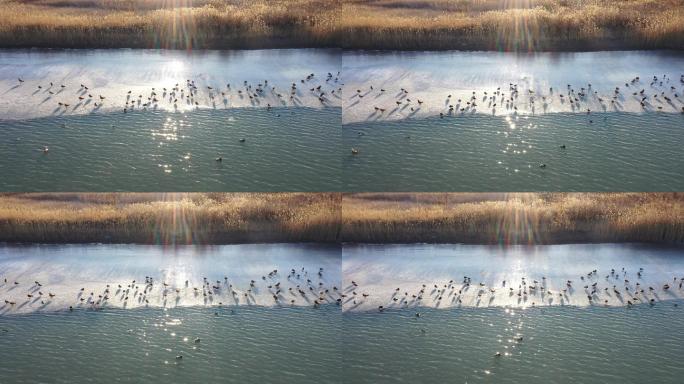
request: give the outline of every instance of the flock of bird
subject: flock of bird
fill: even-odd
[[[654,305],[661,300],[660,294],[672,294],[671,298],[679,297],[674,292],[682,292],[684,277],[675,277],[671,280],[662,282],[656,285],[643,283],[644,269],[639,269],[633,277],[624,268],[620,270],[612,269],[602,277],[597,270],[593,270],[575,280],[564,280],[557,290],[550,288],[551,284],[544,275],[538,279],[521,278],[518,282],[503,280],[497,287],[480,282],[473,283],[471,277],[465,276],[459,281],[453,279],[448,281],[422,284],[417,291],[398,287],[385,298],[379,298],[373,303],[383,303],[376,308],[381,312],[389,308],[416,308],[430,306],[460,306],[464,304],[476,306],[492,305],[516,306],[521,307],[558,304],[585,305],[622,305],[631,306],[643,303]],[[344,290],[343,303],[347,309],[362,306],[371,294],[363,290],[357,282],[352,280]]]
[[[201,85],[193,79],[186,79],[184,83],[176,83],[167,87],[151,87],[145,90],[128,90],[123,94],[110,95],[105,92],[97,92],[91,87],[83,83],[77,85],[50,82],[45,84],[37,84],[33,96],[47,95],[40,104],[51,101],[57,104],[52,114],[65,113],[88,113],[97,111],[111,101],[113,110],[119,109],[125,114],[133,111],[164,110],[177,110],[197,109],[209,106],[216,109],[218,99],[226,109],[236,102],[246,102],[253,107],[264,107],[269,112],[275,107],[295,106],[302,105],[305,98],[315,98],[322,107],[335,106],[333,99],[341,99],[342,85],[339,71],[335,74],[328,72],[320,82],[314,73],[308,74],[285,88],[279,88],[267,80],[253,84],[246,80],[237,85],[228,83],[224,85]],[[44,145],[40,150],[45,154],[49,154],[49,145]],[[19,77],[16,87],[24,86],[25,80]],[[219,155],[214,161],[222,162],[223,158]],[[246,138],[240,138],[239,142],[245,142]],[[275,117],[280,117],[280,113],[275,113]]]
[[[594,89],[591,83],[576,88],[567,83],[565,90],[550,87],[546,93],[533,89],[526,84],[510,83],[506,86],[479,93],[475,91],[467,98],[457,98],[448,93],[441,104],[430,95],[433,105],[429,105],[414,92],[402,87],[397,90],[382,88],[375,88],[372,84],[365,88],[358,88],[348,99],[349,103],[345,106],[345,110],[357,107],[368,109],[372,107],[367,118],[371,120],[412,117],[425,109],[425,116],[430,116],[433,111],[441,118],[452,117],[480,111],[490,111],[495,115],[498,108],[503,108],[509,113],[516,114],[523,111],[535,113],[539,104],[545,112],[554,105],[568,105],[570,112],[592,114],[592,107],[598,106],[602,112],[622,110],[623,105],[629,98],[638,103],[643,111],[661,111],[668,105],[672,111],[680,110],[684,115],[684,73],[679,77],[679,90],[667,75],[654,76],[648,81],[648,85],[638,76],[626,81],[623,86],[616,86],[612,91],[605,94]],[[359,155],[360,149],[354,146],[351,150],[351,155]],[[539,168],[546,168],[546,164],[540,163]],[[383,101],[382,105],[377,104],[378,99]],[[565,145],[560,145],[560,149],[566,149]],[[589,119],[590,125],[594,121]],[[371,100],[370,104],[364,101]]]
[[[124,113],[136,110],[152,110],[163,108],[176,110],[209,106],[216,108],[218,101],[228,108],[232,101],[242,100],[248,101],[251,106],[264,106],[268,109],[278,106],[295,106],[301,104],[303,97],[313,97],[323,106],[330,106],[333,98],[339,99],[342,89],[339,72],[335,74],[328,72],[320,82],[314,73],[310,73],[282,89],[265,80],[254,84],[246,80],[239,84],[200,84],[192,79],[187,79],[183,82],[172,84],[166,87],[151,87],[143,91],[137,88],[136,92],[128,90],[123,94],[110,95],[83,83],[78,85],[58,83],[35,84],[33,95],[46,95],[41,104],[52,101],[56,106],[54,113],[65,112],[81,112],[96,111],[111,100],[116,100],[114,104]],[[25,80],[19,77],[17,87],[24,86]]]
[[[236,287],[226,275],[221,279],[211,280],[204,276],[201,282],[186,281],[177,283],[161,281],[151,276],[145,276],[144,280],[132,280],[127,282],[102,284],[98,289],[88,289],[82,287],[68,293],[62,292],[56,293],[51,290],[48,284],[44,284],[37,280],[32,281],[20,281],[4,277],[0,282],[0,292],[5,296],[4,303],[0,302],[0,313],[20,310],[24,307],[38,305],[38,309],[67,310],[72,311],[77,308],[102,309],[107,307],[150,306],[164,306],[184,304],[213,306],[234,305],[292,305],[317,307],[326,304],[340,305],[342,300],[338,287],[325,282],[323,267],[312,273],[304,268],[290,270],[284,277],[278,270],[273,270],[257,279],[251,280],[246,287]],[[65,297],[57,302],[58,294]]]
[[[75,297],[66,309],[72,310],[79,307],[101,309],[110,304],[121,307],[133,304],[140,305],[160,305],[166,307],[172,300],[177,306],[181,300],[204,305],[310,305],[315,307],[329,303],[354,307],[362,305],[371,295],[354,280],[343,289],[325,284],[323,267],[313,273],[303,268],[290,270],[283,279],[277,269],[273,270],[259,279],[250,281],[248,286],[240,288],[232,284],[226,275],[223,279],[211,280],[205,277],[199,283],[186,280],[178,284],[159,280],[147,275],[143,281],[133,280],[129,282],[105,284],[97,290],[87,290],[83,287],[72,293]],[[472,282],[472,277],[464,276],[460,281],[452,280],[435,283],[423,283],[416,292],[398,287],[392,291],[384,304],[377,307],[380,312],[388,308],[404,308],[434,305],[455,306],[462,305],[464,301],[475,306],[494,304],[495,298],[501,298],[503,303],[521,306],[530,306],[559,304],[588,305],[612,305],[616,303],[629,306],[641,303],[654,304],[661,299],[658,294],[683,290],[684,277],[676,277],[656,285],[641,284],[645,271],[640,268],[632,278],[624,268],[620,270],[612,269],[602,278],[596,269],[573,280],[564,280],[558,289],[552,289],[545,275],[538,279],[521,278],[518,282],[504,280],[497,286]],[[0,310],[9,310],[39,303],[41,308],[49,306],[57,295],[39,281],[23,282],[5,277],[0,283],[0,290],[4,289],[5,298]]]
[[[638,102],[643,111],[658,111],[667,108],[684,112],[684,73],[678,80],[680,89],[670,77],[654,75],[646,81],[637,76],[626,81],[609,92],[600,93],[592,87],[591,83],[578,87],[569,84],[563,89],[550,88],[546,91],[536,90],[525,83],[513,83],[487,91],[474,91],[467,97],[458,98],[446,95],[443,104],[425,106],[426,111],[437,111],[440,118],[475,112],[479,110],[496,112],[498,107],[517,115],[519,109],[534,113],[539,105],[544,111],[555,105],[568,105],[570,111],[591,114],[593,106],[603,111],[620,110],[627,101]],[[303,96],[315,97],[324,106],[330,105],[331,96],[341,100],[343,84],[340,80],[340,71],[335,74],[328,72],[320,83],[312,72],[282,89],[273,85],[267,80],[254,84],[244,80],[241,85],[200,85],[192,79],[166,87],[152,87],[143,92],[126,91],[125,95],[112,95],[118,100],[124,100],[120,107],[123,113],[138,110],[193,108],[209,105],[216,109],[218,99],[227,108],[232,100],[249,100],[250,106],[264,106],[269,111],[275,106],[299,105]],[[369,119],[400,117],[411,117],[422,110],[426,101],[403,87],[398,90],[379,88],[369,84],[368,88],[358,88],[348,99],[351,103],[342,107],[348,110],[358,105],[364,108],[372,108]],[[38,84],[34,94],[47,93],[46,102],[55,98],[57,105],[54,113],[86,109],[92,101],[93,111],[101,108],[110,97],[93,91],[88,85],[82,84],[78,87],[50,82],[49,84]],[[360,149],[353,146],[351,150],[352,155],[359,155]],[[41,149],[46,155],[49,151],[49,147],[45,144]],[[76,88],[75,93],[68,94],[67,89]],[[377,99],[389,104],[377,105]],[[223,158],[219,155],[214,161],[222,162]],[[26,81],[19,77],[20,86]],[[246,138],[239,138],[240,142],[245,142]],[[370,104],[363,100],[372,100]],[[545,168],[543,163],[538,167]]]
[[[438,111],[440,118],[479,111],[496,113],[497,108],[502,108],[509,112],[518,113],[519,109],[534,113],[539,105],[545,112],[550,107],[556,105],[566,105],[571,112],[592,113],[591,107],[596,106],[605,112],[610,110],[619,111],[627,100],[638,102],[643,111],[659,111],[667,108],[684,113],[684,73],[679,78],[678,84],[666,75],[654,76],[648,80],[643,80],[638,76],[628,80],[610,91],[601,93],[588,84],[577,87],[568,83],[564,89],[551,87],[546,91],[536,90],[525,84],[512,83],[486,91],[472,91],[471,96],[456,98],[449,94],[445,95],[443,104],[427,105],[425,99],[420,99],[421,92],[413,92],[405,88],[395,89],[377,88],[370,84],[367,88],[357,88],[349,98],[347,108],[360,107],[370,110],[369,120],[384,117],[410,117],[424,109]],[[435,100],[432,94],[428,94],[431,100]],[[383,104],[377,104],[378,100],[382,100]]]
[[[680,298],[684,288],[684,277],[675,276],[670,280],[662,281],[658,284],[648,284],[644,282],[645,272],[642,267],[635,273],[629,273],[624,267],[620,269],[612,269],[606,273],[600,273],[595,269],[581,275],[575,280],[563,280],[557,289],[550,289],[551,283],[544,275],[538,279],[521,278],[516,282],[504,280],[495,286],[473,282],[471,277],[465,275],[461,279],[427,283],[421,284],[417,291],[400,287],[393,289],[387,296],[365,291],[360,284],[353,280],[344,288],[343,305],[346,310],[361,307],[372,310],[377,304],[377,311],[410,309],[415,310],[428,307],[459,307],[463,305],[482,306],[505,306],[507,313],[521,320],[522,313],[517,313],[512,308],[535,307],[541,305],[599,305],[603,306],[620,305],[630,307],[640,304],[653,306],[666,299],[660,296],[669,295],[669,298]],[[512,326],[503,330],[513,333],[506,339],[510,345],[504,345],[504,352],[498,351],[493,352],[493,358],[498,359],[512,354],[511,350],[519,347],[524,340],[524,336],[520,331],[521,327]],[[426,313],[415,312],[414,319],[419,320]],[[365,301],[374,298],[379,300],[372,300],[372,306]],[[421,333],[426,333],[426,329],[420,328]]]
[[[513,83],[487,91],[473,91],[469,97],[455,99],[451,94],[446,95],[443,104],[435,106],[442,118],[453,115],[482,110],[490,110],[495,113],[498,107],[517,114],[519,108],[534,113],[538,104],[545,110],[556,103],[568,104],[570,111],[592,113],[590,106],[599,105],[602,111],[620,110],[621,105],[630,98],[639,103],[643,110],[662,110],[669,106],[684,113],[684,102],[683,97],[684,73],[679,78],[680,89],[668,75],[654,76],[645,81],[637,76],[617,86],[609,92],[600,93],[592,87],[591,83],[577,87],[567,84],[566,89],[550,87],[547,92],[536,90],[523,84]],[[312,72],[282,90],[267,80],[254,84],[244,80],[241,85],[200,85],[191,79],[161,88],[153,87],[143,92],[128,91],[123,95],[115,95],[110,98],[123,99],[122,112],[170,107],[175,110],[184,107],[217,106],[218,99],[227,107],[232,100],[247,99],[252,106],[264,106],[268,109],[278,105],[297,105],[301,97],[308,95],[317,98],[322,105],[329,105],[331,96],[340,99],[343,85],[340,81],[340,72],[334,74],[329,71],[322,82],[315,82],[316,76]],[[388,116],[403,112],[409,112],[409,117],[424,108],[425,101],[405,88],[390,90],[369,85],[366,89],[358,88],[348,99],[353,102],[345,107],[349,108],[359,105],[370,105],[363,100],[371,100],[372,113],[370,117]],[[86,108],[92,103],[93,110],[102,107],[110,97],[93,91],[87,84],[81,84],[77,88],[73,85],[50,83],[37,85],[34,94],[44,93],[48,95],[42,102],[53,100],[56,104],[55,112],[62,110]],[[389,104],[377,105],[374,101],[384,95],[391,95]],[[70,88],[76,88],[75,93],[67,93]],[[19,86],[26,81],[19,77]]]

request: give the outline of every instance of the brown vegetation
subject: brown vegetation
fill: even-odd
[[[356,194],[318,193],[209,193],[181,194],[138,193],[48,194],[0,194],[0,241],[13,242],[77,243],[85,242],[173,244],[211,244],[257,242],[339,242],[392,243],[433,242],[438,243],[535,244],[602,242],[627,242],[684,243],[684,195],[676,193],[424,193],[372,193]]]
[[[67,243],[100,242],[107,243],[192,244],[280,242],[336,242],[339,230],[340,194],[270,193],[249,194],[243,193],[176,194],[140,193],[108,193],[76,194],[67,193],[63,194],[0,194],[0,241],[16,242]]]
[[[0,0],[0,47],[136,48],[219,49],[293,47],[340,47],[354,49],[464,49],[513,51],[684,48],[684,0],[176,0]]]
[[[180,0],[176,1],[158,0],[0,0],[0,46],[9,47],[111,48],[156,48],[189,49],[221,48],[225,49],[289,47],[335,47],[337,43],[337,23],[339,4],[336,0]]]
[[[629,242],[684,243],[684,195],[673,193],[582,193],[506,194],[422,193],[416,194],[392,193],[388,194],[357,194],[345,195],[343,199],[341,240],[347,242],[376,243],[403,243],[424,242],[447,243],[525,244],[578,243],[593,242]]]
[[[622,49],[684,48],[684,0],[369,0],[344,0],[340,23],[344,47],[371,49],[464,49],[520,51],[537,51],[541,50],[562,51]]]

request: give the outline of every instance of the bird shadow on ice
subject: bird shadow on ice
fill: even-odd
[[[360,102],[360,100],[357,100],[352,103],[346,106],[348,108],[354,107],[355,106],[359,104]]]
[[[16,85],[12,87],[11,87],[4,92],[4,94],[6,94],[20,87],[21,85],[17,84],[19,85]]]

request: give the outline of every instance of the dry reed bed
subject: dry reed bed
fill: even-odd
[[[673,193],[561,193],[539,194],[362,194],[346,195],[343,199],[343,207],[341,240],[347,242],[380,243],[402,243],[425,242],[450,243],[456,242],[496,244],[620,242],[684,243],[684,195]]]
[[[0,46],[9,47],[111,48],[125,47],[136,48],[169,48],[173,49],[210,48],[332,47],[336,47],[339,4],[334,0],[208,0],[171,2],[163,0],[94,1],[90,0],[0,0]]]
[[[34,194],[0,194],[0,241],[17,242],[77,243],[84,242],[173,244],[190,243],[201,244],[259,242],[335,242],[400,243],[421,242],[505,244],[525,243],[548,244],[555,243],[622,242],[684,243],[684,195],[676,193],[550,193],[546,194],[460,193],[376,193],[372,194],[300,193],[254,194],[234,193],[184,194],[100,193],[86,194]]]
[[[73,243],[91,242],[120,243],[199,244],[261,242],[336,242],[339,230],[339,216],[340,194],[307,194],[291,193],[265,194],[223,193],[199,194],[124,194],[108,193],[104,194],[10,194],[0,195],[0,241],[18,242]]]
[[[181,0],[174,2],[162,0],[0,0],[0,47],[42,47],[99,48],[125,47],[138,48],[222,48],[339,47],[354,49],[460,49],[533,51],[541,50],[653,49],[658,48],[684,49],[684,0],[269,0]]]
[[[548,50],[575,50],[667,48],[684,49],[684,0],[488,0],[345,0],[340,21],[344,47],[372,49],[462,49],[527,51]]]

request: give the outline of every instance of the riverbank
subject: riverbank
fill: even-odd
[[[446,0],[302,0],[286,1],[202,0],[187,4],[172,5],[159,0],[148,1],[100,2],[89,0],[42,0],[29,2],[24,0],[0,0],[0,47],[101,48],[236,49],[328,47],[341,47],[349,49],[415,50],[578,51],[645,49],[684,49],[684,2],[680,0],[653,1],[567,0],[533,0],[522,2],[503,2],[496,0],[466,1],[454,2]]]
[[[186,244],[214,244],[278,242],[309,242],[330,243],[336,241],[339,229],[340,194],[270,193],[193,194],[155,193],[97,193],[87,194],[66,193],[62,194],[0,194],[0,242],[69,243],[93,243]]]
[[[481,244],[545,244],[623,242],[670,243],[680,244],[684,242],[684,199],[677,193],[443,193],[365,193],[344,195],[341,240],[352,243],[458,243]]]

